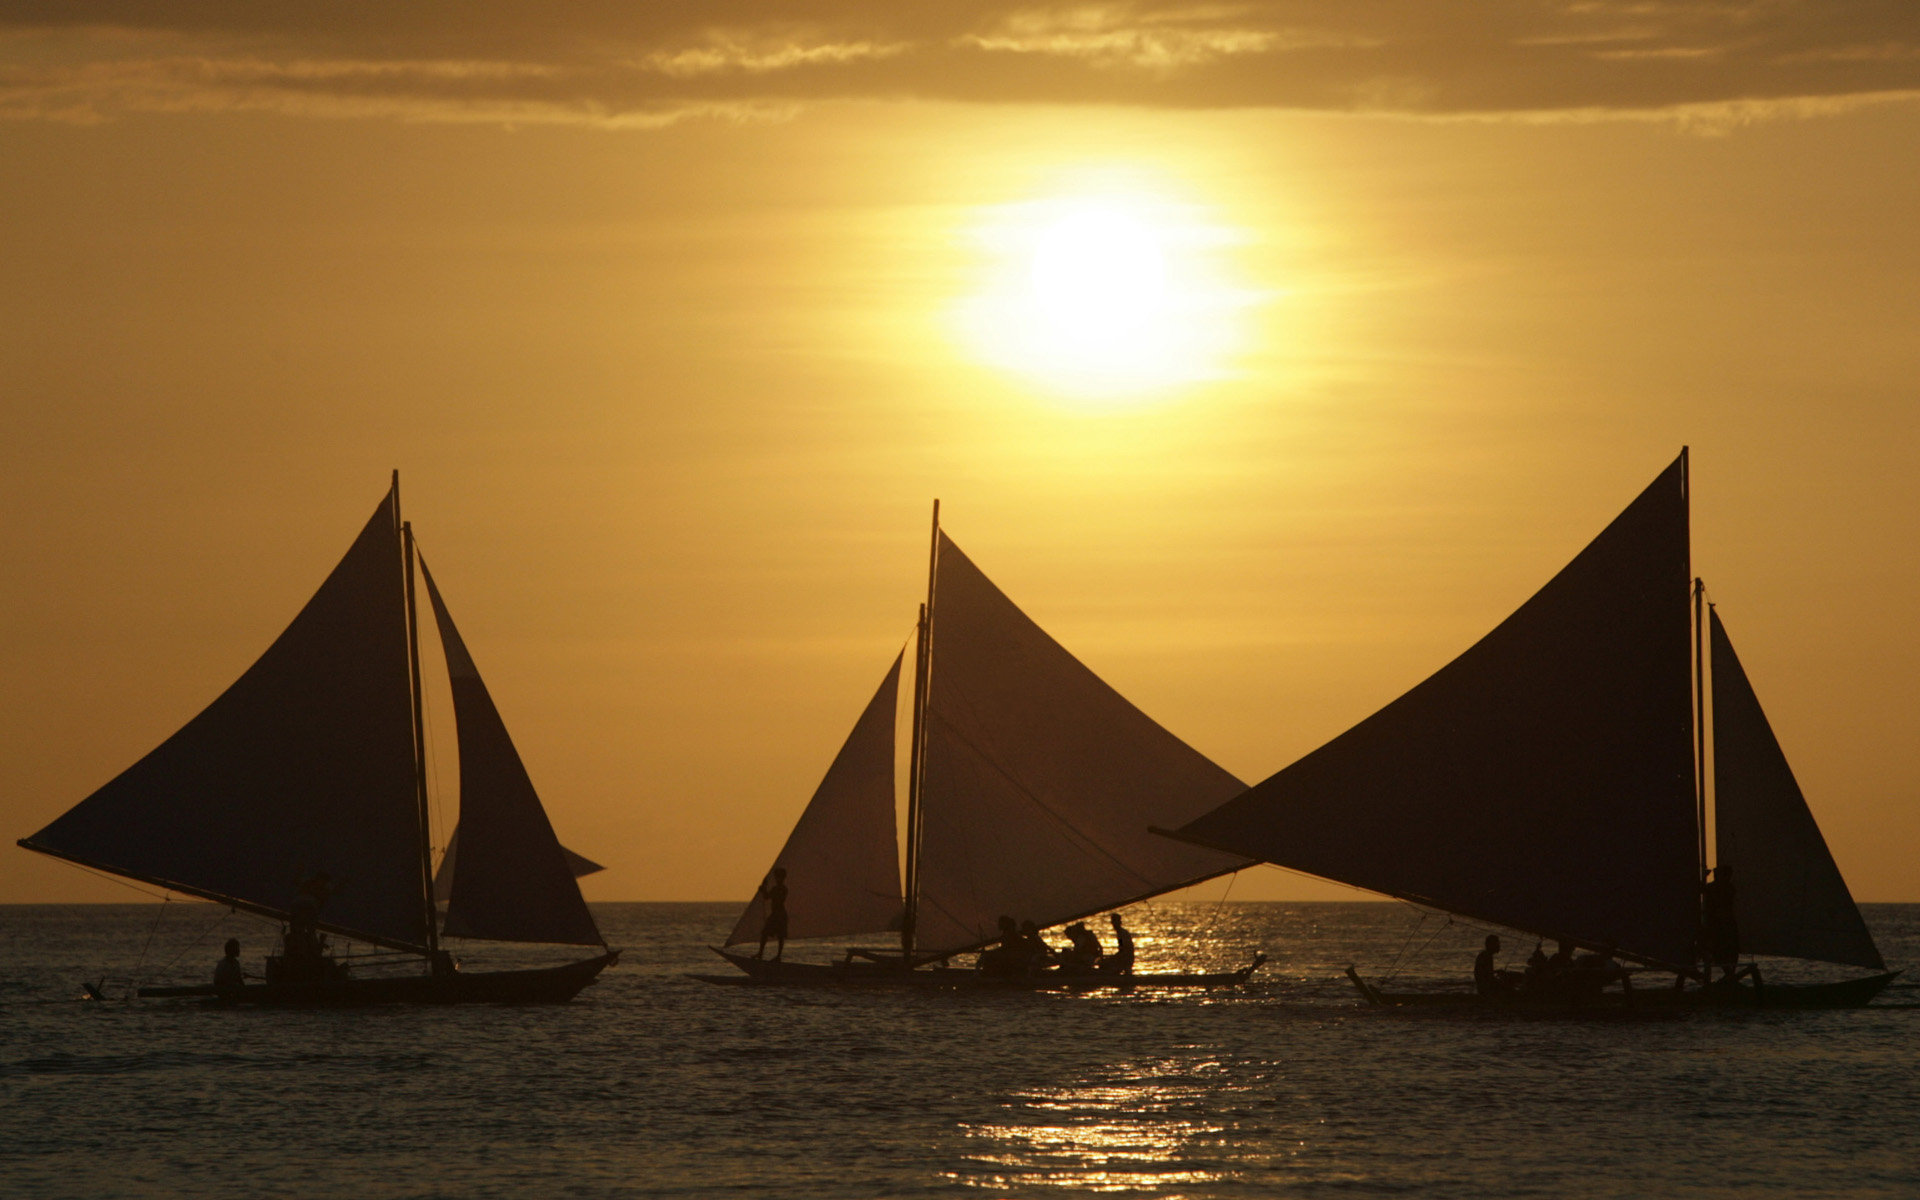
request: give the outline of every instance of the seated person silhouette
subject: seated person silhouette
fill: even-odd
[[[1059,964],[1061,971],[1071,973],[1086,973],[1095,969],[1103,952],[1096,936],[1080,921],[1067,926],[1066,932],[1071,947],[1059,956]]]
[[[1026,949],[1013,918],[1008,915],[1001,915],[997,920],[999,935],[998,943],[980,952],[976,962],[976,968],[981,971],[998,975],[1017,975],[1023,973],[1026,959]]]
[[[213,985],[217,994],[223,997],[235,996],[244,986],[244,972],[239,957],[241,947],[238,939],[230,938],[225,943],[224,956],[215,967]]]
[[[1054,964],[1056,957],[1055,951],[1043,938],[1034,921],[1029,919],[1021,922],[1019,928],[1019,936],[1023,954],[1023,969],[1028,972],[1035,972],[1047,969]]]
[[[1518,973],[1500,969],[1495,965],[1495,957],[1501,949],[1501,941],[1498,934],[1487,934],[1482,951],[1477,955],[1474,966],[1474,979],[1476,991],[1480,996],[1488,998],[1503,998],[1512,996],[1517,990],[1521,977]]]

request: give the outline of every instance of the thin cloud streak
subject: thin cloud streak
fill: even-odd
[[[657,125],[697,116],[766,120],[815,102],[906,99],[983,104],[1098,104],[1183,109],[1266,108],[1439,117],[1591,118],[1712,113],[1797,114],[1920,94],[1920,6],[1905,0],[1493,0],[1443,5],[1364,0],[1193,3],[1011,4],[980,0],[898,6],[833,0],[548,4],[519,0],[402,4],[347,0],[322,6],[234,0],[162,5],[106,0],[29,0],[0,9],[0,116],[90,121],[136,111],[251,111],[432,120]]]

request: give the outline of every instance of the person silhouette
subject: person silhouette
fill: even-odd
[[[1083,973],[1096,969],[1103,953],[1096,936],[1080,921],[1067,926],[1066,932],[1071,947],[1060,956],[1060,969],[1070,973]]]
[[[758,889],[757,896],[766,900],[767,908],[755,957],[763,958],[768,938],[776,939],[775,961],[780,961],[784,951],[784,943],[788,935],[789,920],[786,905],[788,890],[786,882],[787,870],[777,865]]]
[[[327,976],[328,968],[324,955],[325,946],[319,930],[321,909],[331,893],[330,878],[324,870],[302,881],[289,907],[279,971],[281,980],[288,982],[315,982]],[[272,979],[273,965],[270,959],[269,970]]]
[[[1514,992],[1519,979],[1515,973],[1498,969],[1495,963],[1495,957],[1501,949],[1501,940],[1497,934],[1487,934],[1482,950],[1476,957],[1473,971],[1476,992],[1483,997],[1495,998],[1509,996]]]
[[[1057,954],[1044,938],[1033,920],[1027,919],[1020,923],[1018,932],[1024,956],[1024,969],[1030,972],[1048,969],[1054,964]]]
[[[1736,912],[1735,893],[1731,867],[1723,863],[1716,869],[1708,870],[1702,889],[1702,921],[1706,955],[1710,965],[1721,967],[1723,982],[1736,976],[1741,951]]]
[[[1000,915],[997,920],[999,935],[997,944],[981,952],[976,961],[976,968],[989,974],[1006,975],[1020,974],[1024,967],[1024,950],[1014,919],[1009,915]]]
[[[1109,919],[1116,941],[1114,953],[1102,957],[1095,968],[1101,972],[1128,975],[1133,973],[1135,951],[1133,934],[1123,925],[1120,913],[1111,913]]]
[[[239,957],[241,947],[238,939],[229,938],[224,945],[224,956],[215,967],[213,985],[217,994],[223,997],[231,996],[244,987],[244,973]]]

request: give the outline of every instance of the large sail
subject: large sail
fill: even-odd
[[[1578,556],[1507,620],[1438,672],[1357,726],[1179,832],[1196,841],[1495,924],[1615,950],[1637,959],[1683,968],[1696,960],[1698,851],[1692,744],[1686,458],[1684,453]]]
[[[1741,948],[1749,953],[1789,956],[1880,970],[1885,967],[1738,659],[1717,612],[1710,617],[1717,859],[1720,873],[1731,880]]]
[[[322,927],[407,947],[425,946],[427,916],[420,858],[402,553],[397,525],[397,494],[389,493],[339,564],[288,628],[236,682],[172,737],[22,845],[105,871],[284,917],[304,882],[324,872],[330,892],[321,910]]]
[[[1053,640],[993,585],[944,533],[938,537],[920,817],[916,951],[941,955],[992,940],[1000,914],[1049,926],[1242,868],[1245,859],[1160,838],[1148,831],[1191,819],[1243,791],[1244,784],[1146,716]]]
[[[452,881],[458,869],[458,850],[459,832],[457,824],[449,835],[446,846],[435,871],[433,883],[433,896],[436,904],[445,905],[451,899]],[[603,871],[605,867],[563,846],[562,850],[572,875],[577,879]]]
[[[898,655],[880,686],[864,710],[772,865],[786,870],[790,938],[827,937],[897,930],[903,907],[895,813],[895,730],[901,660]],[[767,900],[756,893],[727,938],[728,946],[756,940],[765,921]]]
[[[523,764],[423,560],[421,567],[447,661],[458,733],[460,789],[460,859],[447,907],[444,932],[452,936],[508,941],[604,945]]]

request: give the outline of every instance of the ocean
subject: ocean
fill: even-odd
[[[593,911],[624,960],[570,1005],[267,1011],[118,998],[134,983],[206,981],[228,935],[256,968],[273,928],[204,903],[161,905],[0,906],[0,1197],[34,1197],[1051,1197],[1085,1192],[1108,1197],[1920,1197],[1920,991],[1898,985],[1865,1011],[1575,1014],[1367,1009],[1340,973],[1347,964],[1402,988],[1464,986],[1484,930],[1393,904],[1180,903],[1133,908],[1141,969],[1227,969],[1263,949],[1271,959],[1245,988],[1219,993],[949,993],[721,988],[686,975],[731,970],[709,952],[738,914],[732,904],[599,904]],[[1867,921],[1891,966],[1920,965],[1920,905],[1864,905]],[[566,951],[477,946],[462,951],[470,969],[560,960]],[[83,982],[104,979],[107,1001],[84,999]],[[1506,958],[1516,966],[1532,945],[1509,937]]]

